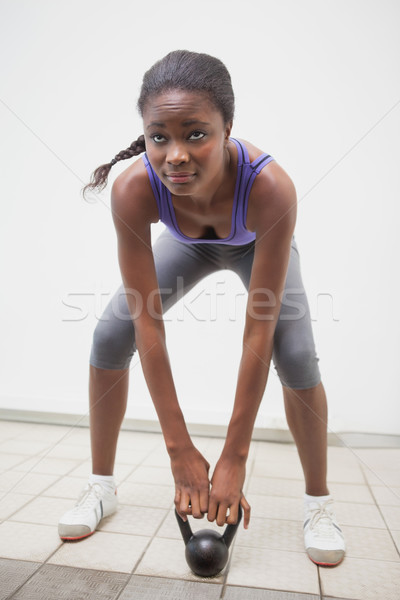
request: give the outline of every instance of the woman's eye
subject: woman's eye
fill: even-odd
[[[163,135],[159,134],[154,134],[156,135],[151,136],[153,141],[157,143],[159,143],[165,141],[165,137]]]
[[[205,135],[203,132],[199,131],[194,131],[189,137],[189,139],[196,140],[202,139]]]

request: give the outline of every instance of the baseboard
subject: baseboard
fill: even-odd
[[[39,424],[59,425],[71,427],[89,427],[89,419],[88,415],[21,410],[0,408],[0,420],[34,423]],[[336,433],[330,432],[328,436],[328,445],[333,446],[348,446],[352,448],[400,448],[400,435],[360,432],[340,432]],[[261,441],[281,443],[293,443],[293,439],[289,431],[285,429],[259,428],[255,427],[252,438],[255,441]],[[187,423],[188,429],[191,435],[222,438],[226,435],[227,426],[205,424]],[[158,421],[127,418],[123,421],[122,430],[133,431],[161,433],[161,429]]]

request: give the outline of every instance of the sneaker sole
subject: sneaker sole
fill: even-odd
[[[333,567],[338,565],[343,561],[344,557],[344,556],[339,560],[336,562],[324,562],[315,560],[308,555],[309,559],[315,564],[321,566],[329,567]]]
[[[77,540],[86,538],[93,534],[96,529],[92,530],[90,526],[84,525],[68,525],[64,523],[60,523],[58,529],[58,533],[59,537],[63,540]]]
[[[61,540],[66,541],[76,541],[84,539],[88,537],[89,537],[95,533],[95,531],[94,531],[87,534],[79,536],[59,536]]]

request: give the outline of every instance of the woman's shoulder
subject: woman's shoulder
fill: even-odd
[[[290,176],[280,164],[274,159],[266,165],[257,175],[252,186],[249,199],[248,212],[248,223],[250,230],[255,230],[256,226],[260,219],[261,215],[265,215],[267,223],[271,220],[278,218],[289,210],[292,210],[294,204],[296,204],[296,192],[294,184]],[[244,144],[248,150],[250,162],[252,162],[262,155],[270,152],[261,149],[247,141],[241,139],[240,142]]]
[[[117,210],[122,213],[128,218],[130,216],[134,217],[138,212],[147,216],[150,222],[157,222],[159,218],[157,205],[145,165],[141,157],[132,164],[117,176],[112,186],[111,194],[111,198],[113,210]]]
[[[247,140],[240,138],[235,137],[235,138],[238,142],[246,147],[249,157],[250,162],[252,162],[257,159],[261,155],[266,153],[267,151],[259,148]]]
[[[283,167],[274,159],[274,160],[268,163],[258,174],[252,187],[252,195],[264,194],[267,192],[277,191],[283,188],[293,187],[293,183],[290,177]],[[248,152],[250,162],[254,162],[259,157],[264,154],[269,154],[269,149],[261,149],[247,140],[240,138],[235,138],[243,145],[245,146]]]

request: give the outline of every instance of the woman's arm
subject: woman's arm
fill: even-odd
[[[230,508],[229,522],[236,522],[239,500],[244,510],[244,527],[248,526],[250,515],[250,508],[242,494],[242,488],[245,477],[245,467],[255,420],[267,381],[272,353],[274,334],[280,310],[281,296],[284,289],[290,252],[290,246],[296,219],[296,193],[292,181],[279,166],[274,164],[273,169],[265,169],[258,175],[252,190],[251,203],[251,215],[254,220],[256,234],[255,251],[250,283],[243,340],[243,347],[232,416],[229,424],[224,448],[213,475],[208,514],[209,521],[216,519],[219,526],[225,522],[227,509]]]
[[[151,244],[151,223],[157,219],[157,213],[154,208],[155,202],[147,177],[139,176],[127,180],[124,178],[117,179],[112,190],[112,212],[118,240],[118,258],[128,304],[135,329],[135,337],[145,379],[157,413],[169,455],[176,486],[176,495],[175,500],[178,511],[183,515],[191,513],[196,517],[207,511],[209,486],[208,473],[209,465],[194,446],[190,438],[178,401],[167,350],[162,312],[162,307]]]

